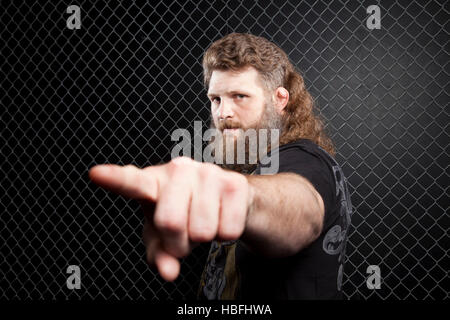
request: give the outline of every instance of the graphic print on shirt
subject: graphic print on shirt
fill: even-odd
[[[205,267],[200,288],[203,294],[208,300],[223,299],[234,299],[239,283],[239,276],[236,271],[235,266],[235,256],[236,240],[222,242],[212,241],[207,263]]]
[[[337,283],[338,290],[341,290],[342,285],[343,269],[345,254],[345,248],[348,236],[348,229],[351,222],[352,206],[348,189],[347,180],[343,174],[339,165],[336,162],[333,166],[333,172],[336,183],[336,196],[340,205],[340,216],[339,223],[330,228],[323,240],[323,250],[330,255],[335,255],[339,254],[338,260],[339,264]]]

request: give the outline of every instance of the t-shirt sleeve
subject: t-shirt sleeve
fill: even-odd
[[[324,224],[323,228],[326,229],[330,222],[330,215],[336,203],[335,187],[335,183],[330,169],[324,161],[318,156],[299,147],[292,147],[279,151],[279,173],[286,172],[296,173],[307,179],[312,184],[323,199],[325,210]]]

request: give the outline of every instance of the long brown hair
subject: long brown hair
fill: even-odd
[[[315,115],[315,105],[312,97],[305,87],[303,77],[297,72],[284,51],[273,43],[264,38],[255,36],[250,34],[232,33],[213,43],[205,53],[203,59],[204,83],[207,89],[213,70],[232,70],[237,71],[247,66],[253,66],[259,73],[267,90],[274,90],[279,87],[283,87],[288,90],[290,97],[283,118],[283,126],[280,138],[280,145],[286,144],[302,138],[310,139],[329,153],[334,156],[336,152],[332,141],[325,132],[325,128],[323,122],[318,115]]]

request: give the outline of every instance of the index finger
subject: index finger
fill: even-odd
[[[159,193],[159,185],[164,175],[164,169],[160,166],[149,167],[144,170],[140,169],[133,165],[122,166],[111,164],[106,164],[102,165],[96,165],[89,170],[89,178],[97,185],[115,193],[133,199],[142,199],[156,201]]]

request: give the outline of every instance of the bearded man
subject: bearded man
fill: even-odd
[[[342,298],[342,280],[345,249],[352,208],[346,180],[340,167],[333,158],[335,154],[332,140],[325,134],[323,123],[315,114],[313,99],[306,89],[303,79],[289,60],[285,52],[273,43],[263,38],[248,34],[232,33],[213,43],[203,56],[204,82],[211,105],[211,126],[221,133],[212,143],[220,143],[223,159],[222,164],[202,163],[186,157],[178,157],[166,164],[140,169],[134,166],[98,165],[90,170],[90,178],[97,184],[107,189],[140,202],[145,216],[143,235],[148,263],[155,265],[163,278],[168,281],[174,281],[180,273],[180,258],[187,256],[198,243],[212,242],[211,247],[198,292],[200,299],[337,299]],[[267,143],[268,154],[257,157],[257,163],[250,162],[252,148],[244,135],[247,130],[259,131],[267,129],[269,139],[258,138],[258,151],[262,142]],[[235,162],[224,161],[238,143],[244,141],[246,163],[238,163],[236,156],[230,158]],[[277,161],[276,172],[262,174],[268,159]],[[270,134],[274,129],[278,132],[276,142]]]

